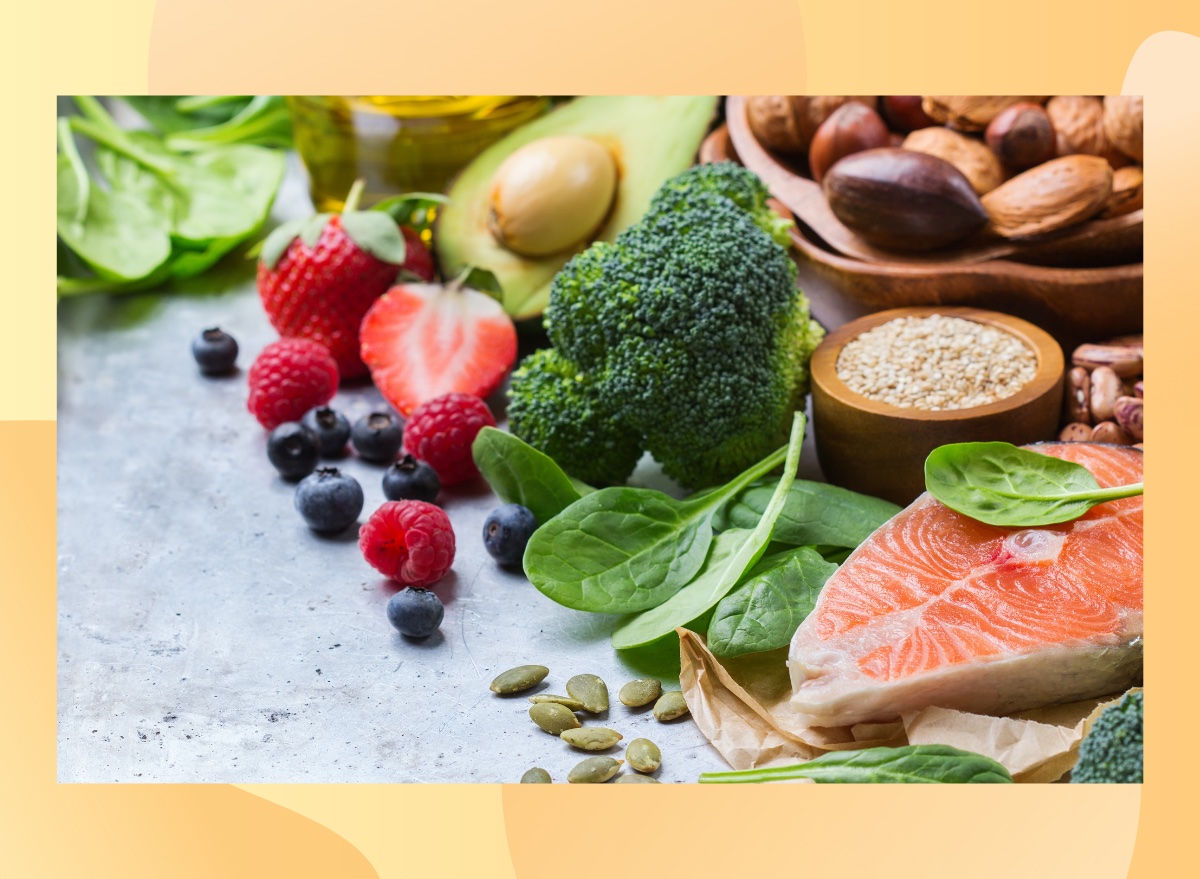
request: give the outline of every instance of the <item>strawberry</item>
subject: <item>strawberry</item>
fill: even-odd
[[[259,293],[270,322],[281,336],[306,338],[324,345],[332,354],[343,378],[362,375],[367,371],[359,355],[359,328],[366,311],[392,284],[403,269],[425,280],[433,280],[433,257],[414,231],[398,226],[392,217],[381,211],[356,211],[362,183],[356,183],[341,215],[318,214],[306,220],[282,224],[264,242],[257,275]]]
[[[405,417],[423,402],[455,391],[484,398],[499,386],[517,359],[517,334],[513,322],[495,298],[468,286],[460,279],[444,285],[411,283],[398,284],[372,305],[363,320],[360,333],[362,357],[383,397]]]

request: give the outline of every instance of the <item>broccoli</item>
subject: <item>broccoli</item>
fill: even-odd
[[[1071,783],[1143,783],[1143,693],[1138,691],[1127,695],[1101,713],[1080,745],[1079,757],[1071,776]]]
[[[573,258],[554,279],[544,323],[555,353],[540,352],[525,361],[514,375],[510,396],[510,424],[514,433],[550,455],[575,476],[600,485],[625,481],[642,450],[651,452],[668,476],[691,488],[724,482],[787,441],[793,411],[803,406],[808,387],[808,359],[824,332],[809,316],[807,300],[795,285],[795,266],[774,236],[787,226],[766,207],[767,189],[751,172],[730,163],[697,166],[665,183],[641,220],[609,243],[599,243]]]

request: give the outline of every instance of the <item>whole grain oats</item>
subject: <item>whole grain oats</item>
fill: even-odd
[[[899,407],[936,411],[962,409],[985,405],[1009,397],[1034,378],[1037,368],[1036,355],[1024,342],[1008,332],[975,321],[935,314],[924,317],[898,318],[864,332],[846,344],[839,355],[836,365],[837,376],[852,390],[872,400]]]

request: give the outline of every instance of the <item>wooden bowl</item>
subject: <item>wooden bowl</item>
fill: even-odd
[[[887,308],[924,305],[956,305],[1000,310],[1028,319],[1050,332],[1066,347],[1094,339],[1141,332],[1143,324],[1143,264],[1139,261],[1124,265],[1089,267],[1061,267],[1030,264],[996,257],[982,261],[934,261],[900,262],[867,261],[840,254],[806,224],[803,215],[791,210],[798,223],[791,236],[798,254],[799,282],[813,303],[813,315],[825,326],[835,326],[859,316]],[[736,160],[760,174],[776,196],[813,183],[793,174],[779,180],[781,171],[743,161],[734,146],[726,125],[711,133],[700,150],[701,161]],[[1085,245],[1111,253],[1116,243],[1105,235],[1091,235]]]
[[[932,449],[947,443],[974,441],[1007,441],[1016,445],[1054,438],[1057,431],[1062,401],[1064,366],[1063,350],[1049,334],[1024,320],[1000,313],[971,308],[908,307],[878,312],[851,322],[828,334],[812,356],[813,431],[821,470],[829,482],[906,506],[924,490],[923,463]],[[936,411],[902,408],[872,400],[853,391],[837,376],[836,362],[845,345],[863,332],[897,318],[926,316],[936,314],[967,319],[999,328],[1021,339],[1037,356],[1036,376],[1015,394],[1000,401],[967,409]]]

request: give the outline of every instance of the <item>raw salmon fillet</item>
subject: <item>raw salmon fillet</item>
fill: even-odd
[[[1137,682],[1142,672],[1143,507],[1142,496],[1100,504],[1076,521],[1043,528],[1023,529],[989,526],[950,510],[926,493],[870,536],[826,583],[815,607],[793,637],[788,658],[796,709],[814,725],[833,726],[894,718],[904,712],[935,706],[995,715],[1118,692]],[[1102,487],[1142,481],[1143,452],[1127,447],[1080,443],[1038,444],[1033,450],[1087,466]]]

